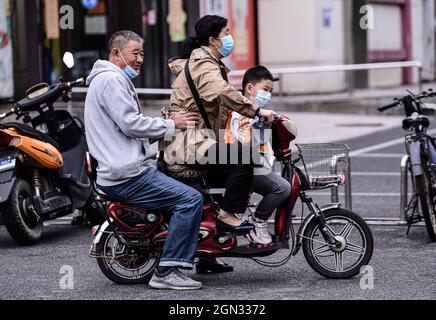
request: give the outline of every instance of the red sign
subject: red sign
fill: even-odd
[[[214,14],[225,16],[229,21],[231,32],[235,40],[235,48],[231,56],[223,61],[231,70],[245,70],[255,65],[257,60],[256,53],[256,40],[257,42],[256,26],[255,5],[254,0],[202,0],[201,5],[201,15]],[[242,76],[232,76],[230,72],[229,79],[231,84],[238,88],[242,86]]]

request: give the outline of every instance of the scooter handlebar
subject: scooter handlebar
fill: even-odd
[[[83,85],[85,83],[85,79],[83,78],[84,77],[80,78],[76,80],[71,82],[67,82],[66,85],[68,89],[70,89],[76,86]]]

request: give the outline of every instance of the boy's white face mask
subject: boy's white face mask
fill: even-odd
[[[253,98],[260,104],[258,105],[262,108],[266,108],[269,105],[271,101],[272,95],[271,93],[263,90],[257,90],[257,93],[255,97]]]

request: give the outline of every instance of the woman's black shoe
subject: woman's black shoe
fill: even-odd
[[[245,221],[245,222],[238,226],[234,226],[226,223],[218,219],[216,221],[216,226],[218,230],[218,231],[225,232],[230,232],[240,234],[244,234],[248,233],[256,227],[252,224]]]
[[[198,263],[197,261],[196,268],[196,274],[220,273],[233,272],[234,268],[230,265],[226,263],[223,263],[215,259],[213,260],[206,260],[200,259]]]

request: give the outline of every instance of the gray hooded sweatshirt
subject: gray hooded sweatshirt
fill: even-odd
[[[172,134],[175,128],[173,120],[146,117],[141,114],[139,100],[133,84],[120,68],[108,61],[98,60],[95,64],[86,82],[89,87],[85,104],[85,119],[86,137],[91,155],[98,161],[97,178],[97,184],[104,186],[114,186],[125,182],[141,174],[152,165],[150,159],[155,159],[156,155],[150,145],[150,141],[155,141],[161,138],[166,134]]]

